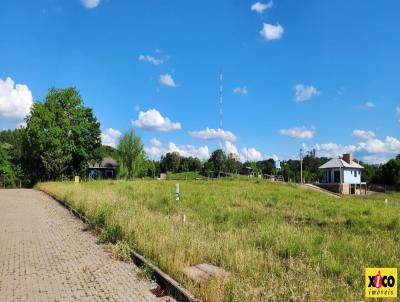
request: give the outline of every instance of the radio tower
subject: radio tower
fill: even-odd
[[[223,73],[221,70],[220,75],[220,87],[219,104],[220,124],[220,128],[222,131],[223,127]]]

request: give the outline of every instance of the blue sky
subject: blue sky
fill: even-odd
[[[336,156],[344,152],[352,152],[359,158],[369,162],[383,162],[400,152],[400,96],[398,72],[400,68],[400,2],[392,0],[381,3],[370,1],[291,1],[287,0],[263,1],[173,1],[151,0],[142,1],[114,0],[1,0],[0,23],[2,30],[0,42],[0,129],[15,128],[29,110],[31,102],[43,99],[49,87],[77,86],[86,105],[92,107],[102,126],[104,142],[110,144],[117,142],[119,134],[133,126],[142,138],[150,157],[155,158],[168,151],[178,151],[185,155],[206,156],[220,146],[244,159],[254,160],[276,156],[282,159],[296,157],[300,147],[317,149],[317,155]],[[219,73],[222,68],[224,75],[224,106],[223,129],[219,129]]]

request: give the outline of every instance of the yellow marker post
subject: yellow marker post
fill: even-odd
[[[75,176],[75,183],[80,183],[80,176]]]

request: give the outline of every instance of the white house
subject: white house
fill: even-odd
[[[357,163],[353,161],[352,154],[343,154],[343,158],[334,158],[329,161],[318,168],[323,171],[322,182],[318,183],[319,186],[334,192],[344,194],[365,194],[367,188],[366,183],[361,181],[362,169],[363,171],[364,167]]]

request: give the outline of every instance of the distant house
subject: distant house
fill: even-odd
[[[362,169],[363,171],[364,167],[354,161],[352,154],[343,154],[343,158],[334,158],[319,167],[323,174],[321,183],[316,184],[323,188],[337,193],[346,194],[366,194],[367,187],[366,183],[361,181]]]
[[[99,179],[116,179],[117,175],[118,165],[116,161],[114,159],[110,158],[104,158],[100,164],[98,163],[92,164],[94,163],[90,163],[88,169],[88,174],[90,178]]]
[[[247,167],[243,167],[242,172],[243,175],[246,175],[250,177],[253,177],[257,174],[255,173],[253,168],[249,166],[245,166]]]

